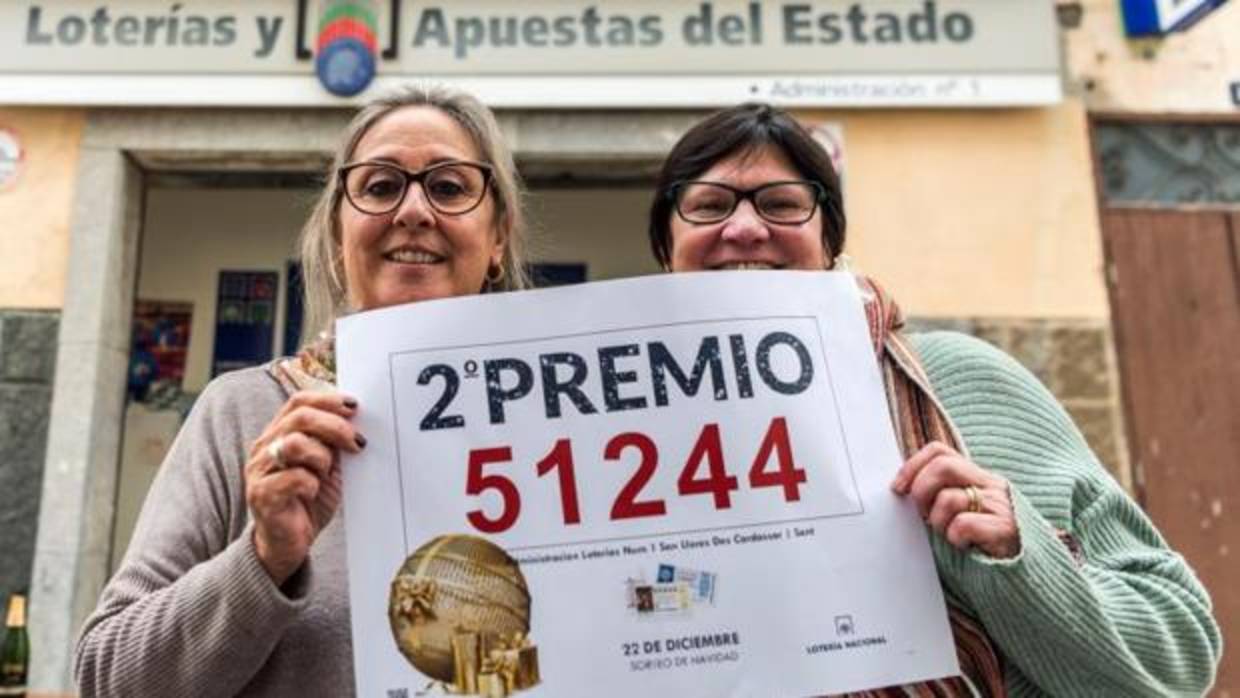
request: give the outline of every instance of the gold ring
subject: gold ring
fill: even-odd
[[[980,492],[977,487],[970,485],[963,488],[968,500],[967,512],[972,513],[979,513],[982,511],[981,506],[981,499]]]
[[[285,469],[286,463],[282,452],[284,441],[284,436],[278,436],[266,448],[267,453],[274,462],[274,467],[270,470],[275,471]]]

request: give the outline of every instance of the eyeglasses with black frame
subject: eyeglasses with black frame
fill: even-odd
[[[825,188],[818,182],[803,180],[775,181],[747,190],[741,189],[719,182],[688,180],[675,183],[668,192],[674,202],[677,214],[687,222],[697,224],[719,223],[731,216],[742,200],[749,200],[760,217],[770,223],[782,225],[795,225],[805,223],[813,217],[825,195]]]
[[[425,196],[432,209],[444,215],[463,215],[477,208],[485,197],[492,175],[492,168],[486,164],[468,161],[445,161],[413,173],[391,163],[377,162],[361,162],[339,167],[338,174],[345,197],[356,210],[369,215],[383,215],[396,210],[402,203],[413,183],[421,184]]]

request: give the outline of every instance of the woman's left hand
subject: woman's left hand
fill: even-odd
[[[1011,499],[1010,486],[1007,480],[982,468],[955,450],[939,442],[931,442],[906,461],[898,472],[890,487],[897,495],[912,497],[923,519],[957,548],[976,547],[992,558],[1005,559],[1015,557],[1021,549],[1019,532]]]

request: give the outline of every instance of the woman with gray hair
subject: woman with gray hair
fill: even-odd
[[[350,122],[301,239],[309,330],[319,334],[294,357],[220,376],[206,387],[167,456],[147,498],[127,554],[82,631],[76,654],[76,676],[83,695],[234,695],[343,696],[354,691],[343,529],[337,513],[341,499],[340,453],[365,449],[366,439],[350,421],[362,406],[334,389],[332,322],[342,314],[410,302],[525,287],[520,182],[493,115],[473,97],[445,89],[412,89],[370,103]]]

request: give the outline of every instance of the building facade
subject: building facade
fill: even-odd
[[[125,548],[146,487],[193,396],[219,371],[291,350],[297,337],[294,242],[337,136],[359,100],[412,80],[460,83],[494,106],[529,187],[535,261],[549,278],[594,280],[658,272],[645,249],[644,220],[655,170],[675,138],[713,107],[757,97],[786,105],[830,145],[842,169],[853,266],[885,282],[918,327],[944,327],[976,334],[1015,355],[1057,394],[1113,475],[1141,500],[1204,576],[1228,629],[1240,622],[1227,544],[1236,534],[1222,516],[1240,491],[1225,469],[1226,435],[1240,408],[1222,389],[1238,380],[1235,366],[1209,357],[1239,322],[1235,276],[1219,265],[1240,246],[1236,149],[1240,59],[1225,39],[1240,32],[1240,8],[1228,4],[1183,30],[1139,40],[1126,36],[1122,9],[1109,0],[1046,4],[988,0],[788,3],[711,2],[671,9],[643,0],[612,4],[604,15],[585,2],[535,2],[518,14],[502,2],[453,3],[451,10],[400,2],[338,3],[286,0],[167,5],[134,0],[97,4],[48,0],[4,9],[0,90],[0,449],[10,457],[0,474],[5,554],[0,591],[31,588],[35,688],[68,690],[74,635]],[[370,43],[332,49],[331,10],[343,3],[369,12]],[[1190,471],[1160,453],[1169,442],[1200,455]],[[335,73],[328,59],[339,53],[363,69]],[[1197,171],[1172,186],[1159,173]],[[1183,252],[1192,269],[1161,264]],[[1194,230],[1164,249],[1162,235]],[[1200,396],[1183,404],[1168,399],[1169,392]],[[1188,272],[1216,265],[1204,283]]]

